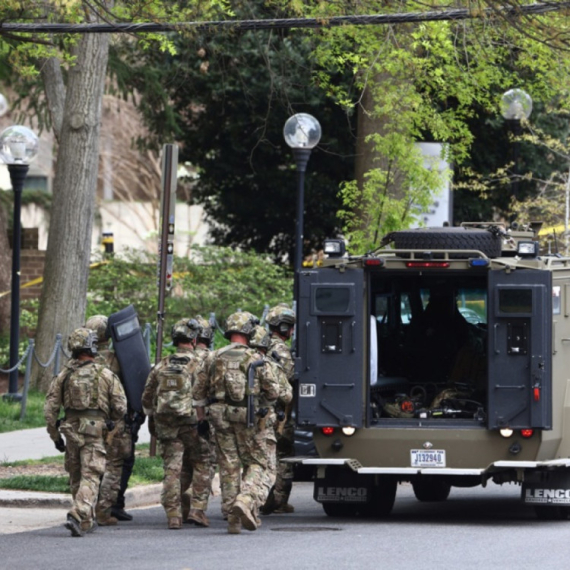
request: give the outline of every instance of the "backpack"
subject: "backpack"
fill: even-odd
[[[157,414],[169,414],[179,416],[190,416],[192,413],[192,373],[196,365],[196,360],[190,356],[176,354],[168,357],[161,367],[157,374],[158,384],[157,392],[156,411]]]
[[[93,369],[94,362],[87,362],[69,373],[65,382],[65,388],[69,396],[70,409],[76,410],[99,409],[99,374],[97,368]]]

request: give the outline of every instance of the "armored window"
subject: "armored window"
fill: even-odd
[[[313,308],[315,314],[326,315],[349,315],[354,313],[354,286],[319,285],[314,288],[313,293]]]
[[[499,313],[507,315],[511,315],[532,314],[532,289],[522,288],[512,288],[506,289],[499,289]]]

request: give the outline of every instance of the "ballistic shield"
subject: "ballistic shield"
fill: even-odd
[[[136,311],[130,304],[128,307],[110,315],[108,321],[108,332],[120,365],[123,384],[130,410],[142,413],[142,393],[151,368],[149,357],[147,353]]]

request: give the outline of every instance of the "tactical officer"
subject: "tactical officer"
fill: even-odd
[[[105,469],[105,435],[114,428],[114,423],[123,417],[127,409],[126,398],[119,379],[107,368],[96,363],[94,357],[97,353],[96,334],[88,328],[78,328],[68,338],[68,347],[72,355],[72,359],[50,385],[44,407],[47,430],[59,451],[65,451],[65,468],[69,474],[73,505],[67,516],[65,527],[71,531],[72,536],[80,537],[94,529],[93,512],[98,496],[100,481]],[[61,406],[66,412],[61,423],[58,417]],[[60,434],[65,435],[65,442]]]
[[[193,454],[189,449],[184,451],[181,477],[182,517],[184,522],[194,523],[200,526],[200,521],[196,520],[195,513],[191,512],[190,505],[191,499],[188,490],[192,484],[194,459]],[[206,319],[199,315],[195,319],[199,325],[199,329],[194,352],[201,362],[205,361],[210,353],[210,349],[214,335],[214,329]],[[215,442],[212,425],[210,431],[209,443],[210,453],[209,464],[210,494],[212,491],[212,482],[215,476],[217,460],[216,459]]]
[[[209,447],[206,433],[198,433],[196,412],[192,406],[192,393],[196,369],[202,363],[194,353],[196,339],[200,327],[195,319],[183,319],[176,322],[172,328],[171,335],[177,353],[166,357],[152,369],[146,383],[142,398],[143,408],[146,414],[152,417],[153,423],[149,422],[149,427],[158,440],[159,451],[164,463],[164,476],[161,502],[166,512],[169,529],[180,529],[182,524],[181,477],[183,455],[185,451],[189,453],[188,460],[193,468],[191,507],[190,511],[191,519],[200,526],[210,526],[205,511],[207,507],[210,490],[209,469]]]
[[[267,357],[266,355],[271,342],[271,335],[262,325],[256,325],[249,341],[250,346],[258,351],[266,361],[266,365],[272,370],[279,383],[279,395],[275,405],[270,405],[263,401],[259,402],[261,407],[268,407],[268,413],[265,418],[266,436],[266,443],[268,450],[269,463],[264,480],[265,492],[266,498],[275,482],[277,467],[277,459],[276,455],[278,416],[274,408],[277,406],[282,410],[286,408],[292,400],[293,395],[291,386],[284,371],[276,361]]]
[[[268,467],[268,461],[265,429],[259,426],[260,398],[271,405],[279,396],[279,383],[265,367],[264,362],[255,351],[247,346],[255,321],[249,313],[239,312],[231,315],[226,320],[225,335],[230,341],[229,345],[213,352],[199,372],[194,389],[194,402],[197,408],[198,418],[202,423],[206,422],[205,407],[210,401],[210,421],[214,424],[222,492],[222,507],[228,514],[228,533],[240,534],[242,525],[248,530],[253,531],[257,529],[255,514],[260,496],[264,498],[263,487],[264,472]]]
[[[292,489],[293,475],[293,464],[283,463],[279,460],[294,455],[294,423],[292,417],[292,402],[287,407],[278,411],[282,413],[283,419],[277,426],[277,474],[274,488],[270,493],[267,501],[260,511],[264,514],[269,514],[273,512],[284,513],[294,512],[294,507],[288,503],[289,497]],[[271,335],[271,342],[267,353],[269,357],[277,361],[286,374],[288,381],[292,386],[294,378],[294,364],[290,349],[286,343],[292,336],[296,318],[294,311],[285,304],[279,304],[269,310],[266,319]]]
[[[124,417],[115,422],[115,428],[108,436],[106,440],[106,462],[105,473],[101,482],[96,510],[96,520],[99,525],[104,526],[116,525],[119,519],[112,515],[112,509],[116,502],[121,488],[121,481],[124,464],[134,453],[133,445],[130,429],[126,424]],[[85,327],[96,332],[98,353],[95,358],[96,362],[110,369],[118,378],[122,379],[119,363],[115,353],[109,349],[108,344],[109,338],[107,330],[108,318],[102,315],[94,315],[87,320]],[[128,514],[129,519],[133,518]],[[131,467],[128,474],[130,476]]]

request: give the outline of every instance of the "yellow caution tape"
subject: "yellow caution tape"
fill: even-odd
[[[28,288],[34,286],[43,282],[43,277],[39,277],[20,285],[20,289]],[[108,261],[95,262],[97,263],[90,264],[90,269],[92,269],[105,265],[109,263]],[[0,298],[10,294],[12,290],[9,290],[4,292],[0,293]]]

